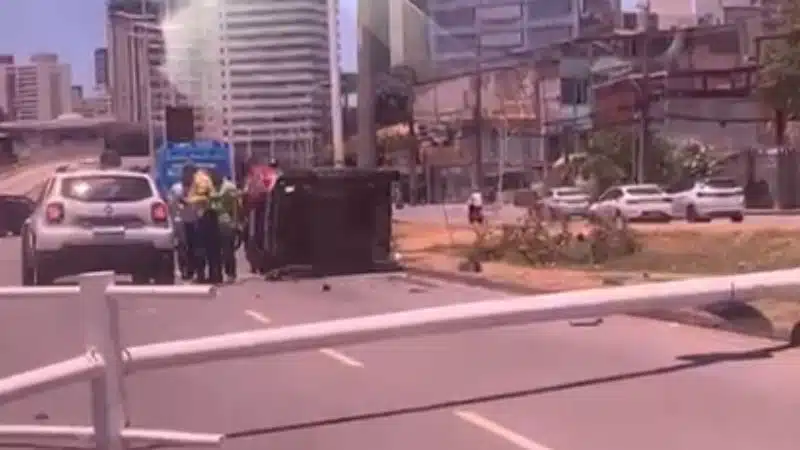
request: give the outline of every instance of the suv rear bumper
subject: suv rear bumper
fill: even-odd
[[[75,246],[67,245],[58,250],[37,251],[35,258],[38,269],[55,277],[75,275],[87,272],[109,270],[123,274],[131,274],[163,267],[174,258],[174,251],[160,249],[148,244],[126,244],[124,245],[85,245]]]
[[[175,246],[175,237],[172,227],[147,227],[131,229],[126,229],[123,234],[96,234],[90,229],[75,227],[65,227],[53,226],[51,227],[42,227],[37,230],[35,238],[35,251],[40,252],[53,252],[72,248],[105,247],[120,248],[144,246],[158,250],[169,251],[173,250]]]

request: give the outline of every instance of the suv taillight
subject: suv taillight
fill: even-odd
[[[46,220],[50,224],[58,224],[62,222],[64,218],[64,209],[63,204],[59,203],[51,203],[46,206],[45,213]]]
[[[152,205],[151,210],[151,217],[154,223],[163,223],[167,222],[169,214],[166,204],[161,202],[157,202]]]

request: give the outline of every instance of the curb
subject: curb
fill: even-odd
[[[727,320],[720,315],[706,310],[685,309],[681,310],[663,310],[625,314],[629,316],[676,323],[695,327],[719,330],[750,336],[768,339],[800,345],[800,323],[796,324],[793,328],[773,327],[767,332],[746,321],[735,322]],[[408,274],[432,278],[453,283],[479,287],[519,295],[540,295],[557,292],[543,289],[521,286],[516,283],[498,280],[492,280],[475,274],[453,272],[428,268],[410,267],[406,266],[405,269]]]
[[[800,210],[796,209],[787,210],[775,209],[749,209],[745,211],[745,216],[796,216],[800,215]]]

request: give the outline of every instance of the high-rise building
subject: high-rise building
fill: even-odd
[[[163,54],[162,49],[163,45],[161,36],[156,27],[158,19],[157,15],[129,13],[121,9],[112,9],[112,6],[121,6],[122,2],[109,5],[107,40],[108,40],[109,91],[114,115],[121,121],[145,124],[154,117],[156,108],[164,83],[157,69]]]
[[[72,78],[70,65],[58,61],[57,55],[51,54],[36,54],[31,57],[29,62],[25,64],[0,64],[0,72],[5,76],[0,76],[0,106],[11,119],[18,120],[52,120],[63,114],[71,111],[71,94]]]
[[[222,29],[226,51],[223,51],[223,70],[228,76],[226,92],[230,92],[231,123],[225,127],[233,131],[236,147],[247,147],[256,152],[272,153],[277,158],[299,164],[308,163],[312,158],[310,144],[328,124],[327,108],[329,71],[328,36],[326,0],[309,0],[249,2],[227,0],[224,5]]]
[[[117,0],[109,3],[108,18],[108,79],[111,110],[117,119],[131,123],[137,123],[147,126],[156,141],[165,134],[165,110],[167,106],[192,106],[195,110],[195,128],[199,135],[205,134],[213,117],[205,112],[204,105],[196,105],[179,89],[180,81],[172,78],[164,69],[166,58],[165,35],[161,28],[163,17],[163,9],[157,9],[153,6],[141,7],[141,2]],[[144,13],[128,11],[145,11]],[[152,5],[152,1],[145,4]]]
[[[14,88],[15,84],[14,75],[12,71],[7,68],[14,64],[14,55],[7,54],[9,55],[0,55],[0,121],[11,120],[15,117],[12,108],[15,89]]]
[[[94,76],[95,86],[100,89],[107,89],[109,84],[108,75],[108,48],[97,48],[94,52]]]
[[[71,103],[73,111],[82,103],[84,98],[84,93],[82,85],[73,85],[71,88]]]

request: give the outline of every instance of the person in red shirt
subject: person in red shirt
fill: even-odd
[[[244,189],[243,214],[246,223],[245,230],[245,252],[250,265],[251,273],[263,273],[264,248],[266,233],[266,216],[268,209],[269,194],[275,186],[280,175],[280,170],[277,161],[273,159],[265,163],[255,159],[249,162]]]

